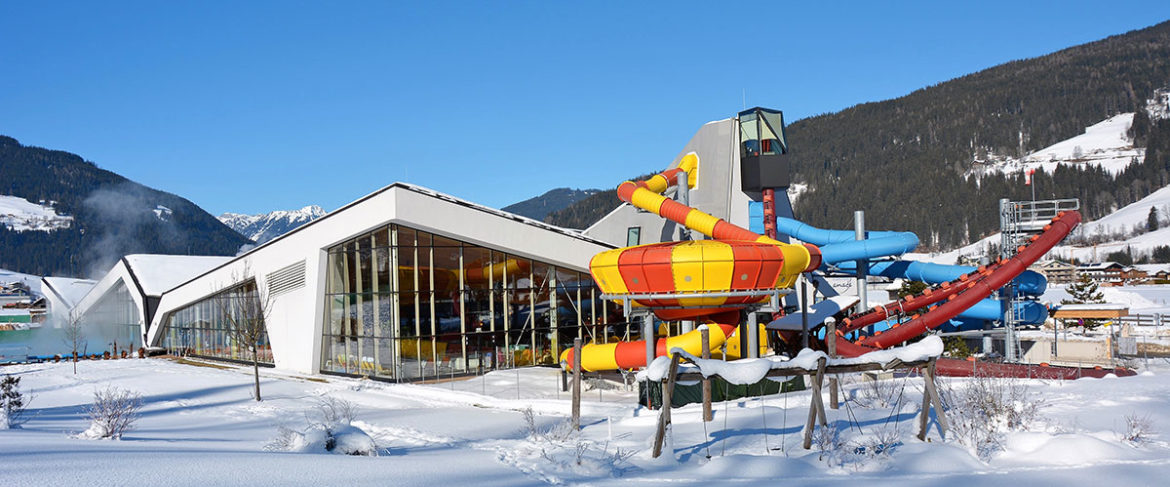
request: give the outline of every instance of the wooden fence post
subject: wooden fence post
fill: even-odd
[[[582,347],[581,338],[574,338],[573,352],[572,407],[572,427],[574,431],[580,431],[580,412],[581,390],[581,357]]]
[[[940,434],[945,436],[946,432],[949,427],[937,388],[935,380],[935,368],[937,359],[932,358],[924,368],[924,394],[921,412],[919,422],[920,431],[918,437],[922,441],[926,441],[927,430],[929,423],[929,412],[932,405],[933,405],[940,428]]]
[[[681,355],[677,352],[672,354],[672,358],[667,377],[663,385],[662,401],[657,430],[656,432],[652,454],[653,459],[659,457],[661,453],[667,428],[671,421],[671,406],[672,396]]]
[[[821,393],[821,386],[827,361],[824,357],[818,360],[817,369],[812,380],[813,384],[812,398],[808,416],[806,422],[803,441],[803,448],[807,450],[811,448],[813,431],[818,419],[822,427],[827,426]]]

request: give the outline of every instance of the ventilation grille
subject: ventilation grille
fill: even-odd
[[[271,296],[277,296],[305,286],[305,259],[295,263],[277,270],[266,275],[266,282]]]

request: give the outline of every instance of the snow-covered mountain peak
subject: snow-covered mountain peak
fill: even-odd
[[[229,227],[259,244],[269,241],[302,225],[325,215],[325,210],[318,205],[310,205],[296,210],[279,210],[264,214],[258,214],[252,215],[226,212],[220,215],[218,219]]]

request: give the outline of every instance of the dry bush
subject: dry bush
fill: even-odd
[[[124,433],[132,429],[134,424],[138,420],[140,410],[143,404],[141,395],[135,392],[112,386],[94,391],[94,402],[85,410],[90,420],[90,427],[82,436],[90,438],[105,438],[118,439],[122,437]]]

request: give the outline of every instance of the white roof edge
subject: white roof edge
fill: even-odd
[[[423,195],[505,218],[607,248],[616,248],[613,245],[586,235],[579,231],[568,229],[538,221],[524,216],[488,207],[418,185],[402,182],[394,182],[359,198],[335,210],[329,211],[323,216],[300,226],[246,252],[229,258],[225,261],[162,292],[160,296],[194,281],[219,269],[229,265],[295,233],[303,230],[376,196],[395,188],[399,188]]]

